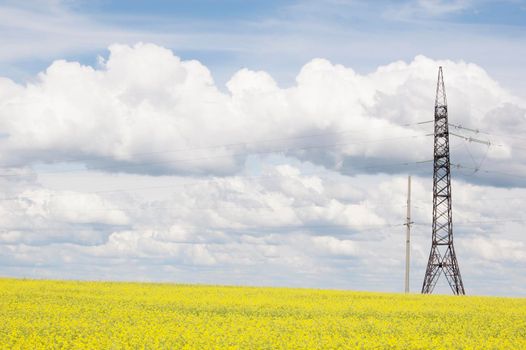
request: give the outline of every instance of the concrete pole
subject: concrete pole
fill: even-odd
[[[406,253],[405,276],[405,293],[409,293],[409,282],[410,260],[410,231],[412,222],[411,221],[411,176],[408,176],[408,190],[407,201],[406,234]]]

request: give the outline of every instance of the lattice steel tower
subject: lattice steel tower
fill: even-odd
[[[447,102],[443,78],[442,67],[439,67],[436,94],[434,118],[434,164],[433,187],[433,211],[432,234],[432,245],[421,293],[432,293],[442,271],[455,295],[464,295],[465,293],[453,244],[451,189],[448,116]]]

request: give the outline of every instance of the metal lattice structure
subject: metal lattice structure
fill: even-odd
[[[422,289],[423,294],[432,293],[435,286],[442,272],[443,272],[452,290],[455,295],[464,295],[465,292],[453,244],[451,188],[448,115],[447,103],[442,71],[442,67],[439,67],[434,116],[434,164],[433,187],[433,207],[432,240],[431,250]]]

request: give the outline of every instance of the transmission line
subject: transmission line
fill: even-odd
[[[129,192],[140,190],[144,190],[186,187],[202,185],[206,185],[214,183],[220,183],[226,181],[220,178],[218,179],[203,180],[171,185],[159,186],[148,186],[136,188],[107,190],[83,192],[85,194],[99,194],[106,193]],[[421,161],[407,162],[391,163],[387,163],[354,167],[355,170],[362,170],[382,168],[391,168],[401,166],[419,165],[431,162],[433,160],[423,160]],[[282,173],[273,175],[235,175],[234,178],[245,178],[262,179],[283,177]],[[302,176],[307,176],[328,174],[343,175],[330,170],[321,171],[299,174]],[[19,197],[8,197],[4,198],[0,198],[0,201],[17,200],[22,199]],[[69,194],[54,194],[59,195],[65,196]]]
[[[395,137],[372,140],[319,145],[302,146],[298,147],[280,148],[270,150],[245,152],[194,158],[184,158],[171,160],[132,164],[113,165],[102,167],[96,167],[84,169],[75,169],[51,171],[45,171],[33,172],[30,174],[54,174],[73,173],[112,169],[133,168],[164,164],[171,164],[221,158],[239,157],[244,156],[280,153],[284,153],[292,151],[329,148],[336,148],[351,145],[368,144],[372,143],[390,141],[413,138],[427,137],[427,135],[411,135],[409,136]],[[11,177],[24,176],[23,174],[0,174],[0,177]]]
[[[373,130],[392,129],[393,125],[388,127],[373,127],[361,129],[351,129],[339,131],[321,133],[284,137],[265,139],[247,142],[240,142],[197,147],[182,148],[178,149],[148,152],[132,153],[126,155],[132,157],[160,154],[185,152],[227,148],[233,148],[243,146],[245,147],[262,143],[267,143],[279,141],[284,141],[319,137],[342,134],[353,134],[358,133],[362,134],[363,132]],[[106,160],[121,161],[130,161],[130,159],[124,159],[120,160],[110,156],[101,156],[97,157],[69,158],[60,160],[59,162],[65,162],[72,163],[96,161]],[[403,124],[394,126],[405,127],[423,125],[433,122],[429,121]]]

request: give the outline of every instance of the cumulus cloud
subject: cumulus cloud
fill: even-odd
[[[284,159],[282,165],[268,164],[259,176],[237,176],[200,180],[190,185],[180,186],[178,180],[189,181],[183,177],[168,177],[163,197],[141,193],[131,186],[129,191],[85,194],[77,191],[80,207],[75,203],[71,191],[37,190],[19,192],[16,200],[1,203],[3,226],[0,236],[4,273],[26,276],[70,277],[82,270],[83,278],[137,279],[139,275],[130,274],[129,268],[142,269],[141,279],[215,283],[294,285],[399,291],[402,286],[405,230],[404,226],[406,178],[402,176],[382,175],[348,176],[318,168],[314,171],[305,165],[290,166],[290,160]],[[481,262],[488,264],[488,275],[500,274],[524,263],[522,221],[506,223],[514,209],[524,205],[523,191],[474,185],[454,181],[454,223],[459,261],[469,283]],[[418,289],[429,251],[431,208],[430,198],[431,186],[429,177],[414,177],[413,182],[413,290]],[[517,286],[516,294],[524,293],[519,287],[524,275],[510,282]],[[92,177],[109,181],[113,175],[101,173]],[[489,211],[489,203],[500,202],[497,213]],[[124,183],[135,175],[122,174],[117,181]],[[489,292],[481,287],[470,292]],[[98,266],[91,271],[82,266]]]
[[[454,221],[461,269],[472,272],[480,261],[496,263],[504,271],[524,262],[524,239],[521,234],[523,197],[525,184],[519,176],[513,181],[507,175],[524,174],[524,140],[516,135],[524,130],[525,103],[499,86],[482,68],[471,63],[433,60],[419,55],[411,63],[395,62],[366,75],[322,59],[314,59],[301,68],[294,86],[283,88],[266,72],[243,69],[234,74],[223,89],[215,84],[210,71],[198,61],[184,61],[166,49],[149,43],[132,46],[113,45],[107,58],[101,58],[98,67],[84,66],[76,62],[57,61],[30,83],[22,85],[0,78],[0,160],[4,166],[0,182],[5,197],[0,200],[0,273],[12,275],[66,277],[147,279],[193,282],[292,285],[394,290],[402,289],[406,174],[413,174],[415,236],[413,242],[413,260],[416,271],[423,270],[429,251],[429,225],[431,218],[431,163],[415,163],[432,159],[432,124],[418,124],[432,119],[437,66],[444,65],[451,122],[461,127],[453,130],[466,138],[451,138],[453,161],[465,167],[454,169]],[[469,141],[469,137],[491,141],[491,146]],[[413,285],[418,285],[421,277],[414,274]],[[517,283],[516,293],[526,293]]]
[[[368,75],[359,75],[351,69],[317,58],[304,65],[296,79],[297,85],[283,89],[265,72],[244,69],[236,73],[226,85],[227,91],[223,91],[215,85],[209,70],[197,61],[183,61],[169,50],[152,44],[138,44],[132,47],[124,45],[111,45],[108,59],[102,59],[99,67],[84,66],[76,62],[56,61],[32,83],[22,86],[5,79],[0,82],[0,98],[2,105],[0,122],[2,161],[7,166],[26,166],[38,163],[70,162],[74,160],[91,168],[150,174],[233,174],[240,170],[249,154],[282,153],[302,160],[344,169],[361,163],[360,159],[422,160],[429,157],[430,137],[424,136],[432,129],[416,123],[431,120],[437,65],[444,64],[452,122],[471,128],[506,131],[510,122],[517,125],[515,131],[522,130],[525,110],[523,102],[506,92],[479,67],[473,64],[447,61],[437,62],[419,55],[412,63],[397,62],[380,68]],[[469,152],[479,158],[500,159],[508,164],[512,154],[511,147],[521,145],[520,141],[494,137],[496,146],[489,152],[479,147]],[[513,159],[522,160],[522,154],[514,154]],[[465,151],[462,159],[470,159]],[[515,163],[515,170],[523,168]]]

